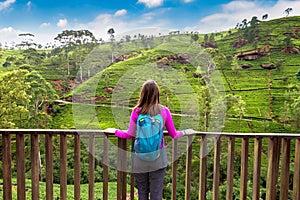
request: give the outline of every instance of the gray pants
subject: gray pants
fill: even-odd
[[[149,192],[150,194],[150,200],[162,200],[163,187],[164,183],[164,179],[166,171],[166,167],[158,170],[142,173],[134,173],[134,175],[136,182],[138,190],[138,199],[141,200],[149,200]]]

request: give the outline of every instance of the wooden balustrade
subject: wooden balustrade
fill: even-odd
[[[251,177],[252,179],[252,199],[259,199],[261,196],[260,190],[262,186],[260,182],[262,175],[262,156],[267,153],[267,173],[265,178],[266,182],[266,200],[274,200],[279,198],[285,200],[292,196],[293,200],[300,200],[300,134],[259,134],[245,133],[241,134],[235,133],[207,133],[200,132],[186,136],[186,151],[185,156],[186,160],[185,173],[185,195],[179,199],[185,198],[187,200],[192,199],[191,192],[192,188],[191,183],[193,180],[192,174],[193,170],[192,160],[194,151],[199,152],[199,173],[198,200],[207,199],[207,174],[208,166],[207,157],[208,153],[207,140],[213,139],[215,148],[211,149],[214,154],[213,160],[212,199],[216,200],[220,198],[220,191],[219,187],[220,183],[221,155],[227,148],[226,199],[231,200],[234,196],[234,177],[235,165],[238,159],[240,170],[239,184],[240,189],[239,198],[243,200],[247,199],[248,189],[247,185]],[[13,130],[0,130],[2,146],[3,200],[12,200],[12,166],[13,162],[12,142],[12,138],[16,137],[16,156],[17,200],[26,200],[25,165],[25,135],[30,135],[31,142],[30,146],[31,180],[31,199],[40,199],[40,190],[39,183],[41,171],[40,166],[40,136],[44,134],[45,140],[45,169],[46,191],[46,200],[50,200],[54,199],[53,183],[53,157],[54,153],[53,142],[53,136],[59,136],[60,189],[60,200],[67,199],[67,143],[71,136],[74,140],[74,199],[77,200],[81,199],[80,186],[80,164],[81,148],[80,144],[81,137],[88,138],[89,159],[88,176],[89,187],[88,188],[88,199],[95,199],[94,187],[95,167],[95,138],[100,135],[104,138],[101,147],[103,147],[102,163],[103,173],[103,190],[102,199],[107,200],[109,191],[108,180],[109,167],[108,165],[109,137],[114,137],[113,134],[94,130],[24,130],[15,129]],[[128,161],[126,151],[131,140],[118,139],[117,178],[117,200],[135,199],[134,179],[131,173],[126,172]],[[176,139],[172,141],[172,168],[172,191],[171,198],[175,200],[177,197],[178,143]],[[249,157],[253,155],[253,166],[249,166]],[[237,140],[241,141],[240,153],[237,150]],[[201,149],[195,149],[196,145],[192,142],[196,139]],[[292,187],[289,186],[291,182],[289,177],[293,178]],[[129,192],[127,190],[127,184],[131,184]],[[253,176],[248,177],[250,169]],[[290,174],[290,169],[293,169],[294,174]],[[263,147],[265,147],[267,152],[263,152]],[[130,174],[130,179],[126,178]]]

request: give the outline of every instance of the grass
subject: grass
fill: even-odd
[[[108,185],[108,199],[117,199],[117,183],[115,182],[109,182]],[[103,191],[103,186],[102,182],[96,182],[94,188],[94,200],[98,200],[102,199]],[[88,193],[89,189],[88,184],[81,184],[80,191],[81,200],[82,199],[88,199]],[[39,194],[40,199],[46,199],[46,183],[41,181],[39,185],[40,189],[40,196]],[[25,185],[26,191],[26,199],[31,199],[31,182],[30,178],[25,180],[26,187]],[[14,177],[12,180],[12,198],[13,200],[17,200],[17,189],[16,180]],[[52,199],[59,199],[60,197],[60,185],[58,184],[53,184],[53,188],[54,198]],[[67,199],[74,199],[74,185],[67,185]],[[0,190],[0,195],[2,198],[3,194],[3,185],[1,185]],[[131,186],[127,185],[127,191],[130,191],[130,187]],[[0,182],[4,182],[1,179]]]

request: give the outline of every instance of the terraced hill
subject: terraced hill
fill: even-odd
[[[137,102],[139,89],[143,81],[149,78],[155,79],[161,85],[161,103],[168,106],[171,110],[177,126],[183,128],[191,127],[200,130],[235,132],[298,132],[289,125],[295,121],[287,108],[299,94],[296,88],[300,86],[296,76],[300,69],[299,49],[300,45],[300,17],[287,17],[279,19],[260,22],[246,28],[238,30],[234,29],[227,32],[198,35],[188,34],[163,36],[146,40],[135,40],[115,44],[111,53],[111,45],[107,44],[97,47],[86,56],[79,66],[73,53],[71,52],[70,59],[71,75],[67,76],[66,64],[58,64],[60,58],[56,56],[45,58],[41,64],[29,66],[40,73],[48,80],[53,82],[58,90],[71,91],[61,98],[65,100],[75,102],[85,109],[87,105],[90,110],[88,116],[82,115],[76,120],[76,108],[71,104],[62,104],[55,108],[52,128],[99,128],[100,121],[100,128],[115,127],[126,129],[130,110]],[[2,64],[0,68],[1,73],[20,67],[17,61],[22,59],[22,52],[15,50],[2,50],[0,60]],[[13,57],[12,66],[3,66],[8,57]],[[114,56],[114,64],[110,63],[112,52]],[[238,106],[235,101],[238,99],[242,100]],[[233,102],[230,95],[236,98]]]
[[[252,42],[246,39],[245,30],[232,30],[228,33],[215,34],[215,48],[203,48],[203,34],[198,41],[190,44],[190,35],[171,36],[168,42],[158,42],[154,48],[139,51],[134,56],[103,68],[97,75],[79,86],[80,89],[71,94],[80,95],[86,101],[91,101],[94,106],[101,105],[98,119],[103,128],[116,125],[120,128],[126,128],[125,122],[131,113],[129,107],[133,107],[137,101],[139,88],[143,80],[151,77],[161,83],[162,103],[170,107],[178,126],[187,127],[181,122],[186,120],[195,128],[205,131],[205,111],[203,89],[204,85],[210,85],[206,80],[208,70],[212,74],[210,78],[213,87],[217,87],[218,94],[222,96],[231,94],[240,97],[245,103],[245,109],[242,118],[238,117],[236,109],[227,104],[226,117],[222,130],[230,132],[295,132],[289,125],[292,121],[286,112],[285,102],[300,94],[289,92],[292,86],[299,86],[299,82],[296,78],[296,73],[300,70],[299,61],[300,28],[299,17],[291,17],[263,22],[257,24],[257,34]],[[192,97],[188,95],[197,95],[198,106],[185,105],[185,99]],[[116,114],[125,116],[125,120],[121,124],[115,123]],[[211,107],[217,107],[218,99],[210,99]],[[124,111],[111,111],[110,106],[117,107]],[[210,58],[213,62],[212,69],[208,69]],[[209,123],[215,123],[212,115]],[[209,89],[210,94],[214,96],[213,89]],[[203,58],[208,55],[202,52],[209,52],[209,58]],[[198,49],[190,52],[188,48]],[[173,74],[167,70],[175,70]],[[90,85],[96,85],[92,90]],[[210,116],[215,111],[211,110]],[[115,119],[111,122],[106,120]],[[197,56],[202,57],[197,60]],[[186,100],[186,104],[191,103]],[[188,106],[192,107],[189,111]],[[126,112],[121,114],[117,112]],[[199,124],[194,121],[198,120]]]

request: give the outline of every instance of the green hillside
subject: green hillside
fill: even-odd
[[[19,50],[0,50],[0,93],[8,99],[7,104],[0,104],[0,109],[7,113],[7,119],[0,115],[0,119],[7,123],[5,128],[95,129],[105,129],[111,127],[127,130],[131,110],[137,103],[141,86],[146,79],[155,79],[160,87],[160,101],[170,109],[177,129],[191,128],[200,131],[267,133],[299,133],[300,123],[300,16],[258,22],[252,19],[248,26],[240,29],[234,29],[219,33],[203,34],[183,34],[154,37],[145,36],[129,41],[122,41],[98,45],[90,44],[79,46],[67,46],[50,50],[37,50],[33,49]],[[225,198],[227,145],[223,143],[221,158],[220,195]],[[178,195],[184,194],[185,156],[179,159],[179,168]],[[84,145],[82,147],[81,184],[87,183],[88,155]],[[267,162],[267,140],[263,144],[261,183],[266,184]],[[213,164],[213,156],[211,151],[208,160],[208,196],[211,195]],[[68,139],[68,167],[72,168],[74,164],[73,139]],[[239,177],[240,159],[239,152],[235,158],[235,177]],[[54,164],[54,183],[59,183],[59,164]],[[99,163],[96,170],[95,180],[100,183],[102,169]],[[110,170],[109,181],[116,182],[116,170]],[[168,181],[165,186],[165,197],[169,197],[171,188]],[[198,171],[194,170],[192,184],[198,184]],[[26,161],[26,178],[30,175],[29,156]],[[194,151],[193,163],[199,163],[199,152]],[[234,183],[235,187],[234,192],[238,194],[239,179],[235,178]],[[241,152],[241,141],[237,139],[235,151]],[[17,107],[21,104],[20,114],[6,108]],[[54,148],[59,149],[59,137],[54,137]],[[199,148],[200,143],[197,137],[194,141],[194,148]],[[45,160],[44,147],[41,147],[41,161]],[[59,151],[55,151],[54,160],[59,161]],[[249,155],[253,153],[253,142],[250,142]],[[73,184],[73,179],[68,176],[68,184]],[[249,165],[253,165],[253,158],[249,156]],[[261,191],[263,198],[265,194],[264,184]],[[26,145],[29,149],[30,141],[27,137]],[[16,81],[13,86],[5,81]],[[167,174],[166,181],[171,180],[171,175]],[[110,137],[113,143],[117,142],[115,137]],[[248,191],[252,191],[251,180]],[[198,191],[192,191],[196,198]],[[294,158],[294,148],[290,155]],[[24,87],[27,93],[22,96]],[[291,175],[295,169],[291,168]],[[29,103],[41,106],[36,107]]]
[[[20,68],[37,71],[57,89],[62,99],[76,102],[76,98],[86,102],[92,103],[94,107],[104,107],[99,114],[95,126],[90,126],[87,122],[81,123],[83,127],[95,127],[106,128],[118,124],[118,129],[127,127],[113,121],[117,112],[124,117],[130,115],[130,110],[136,103],[139,93],[139,87],[145,79],[152,78],[161,83],[161,103],[168,106],[174,115],[177,125],[183,128],[187,128],[183,121],[190,119],[188,125],[192,123],[192,128],[202,131],[207,130],[215,131],[213,115],[214,112],[224,112],[225,121],[221,122],[219,130],[227,132],[297,132],[291,125],[295,121],[289,108],[299,93],[292,88],[299,88],[299,80],[295,77],[300,70],[299,62],[300,30],[300,17],[287,17],[278,19],[253,23],[242,29],[234,29],[226,32],[203,35],[186,34],[162,36],[158,38],[139,39],[111,44],[106,43],[92,49],[84,47],[79,50],[68,50],[68,57],[64,49],[45,50],[0,50],[0,76],[4,76],[9,71]],[[72,117],[64,118],[65,113],[71,113],[74,117],[74,107],[59,105],[54,109],[60,112],[52,113],[54,118],[51,128],[76,128],[77,122],[71,123]],[[228,95],[239,97],[244,103],[243,111],[238,118],[237,109],[230,102],[225,102]],[[222,97],[227,106],[226,112],[213,110]],[[204,125],[204,115],[210,115],[210,125]],[[207,86],[211,97],[203,96],[203,91]],[[262,69],[262,64],[273,67],[274,69]],[[112,47],[115,61],[111,64]],[[204,105],[203,101],[209,101],[209,105]],[[199,103],[191,103],[191,98]],[[110,106],[113,106],[115,111],[111,111]],[[218,94],[212,93],[214,89]]]
[[[289,126],[291,122],[287,116],[285,103],[300,94],[289,92],[291,86],[299,86],[299,82],[296,78],[296,73],[300,70],[298,53],[291,53],[281,52],[286,48],[285,39],[287,34],[292,35],[290,39],[294,49],[299,49],[300,25],[299,21],[300,17],[290,17],[258,23],[258,32],[254,44],[250,42],[239,48],[234,48],[232,43],[245,38],[244,34],[245,30],[239,30],[224,34],[223,38],[216,34],[215,38],[216,48],[208,48],[204,50],[209,52],[216,68],[213,73],[218,73],[217,80],[210,79],[217,85],[221,85],[218,92],[240,96],[245,103],[245,110],[241,121],[232,109],[228,110],[223,131],[228,132],[298,132]],[[178,59],[174,61],[172,55],[179,55],[183,52],[196,57],[195,52],[182,51],[180,48],[188,48],[184,45],[195,47],[202,51],[199,47],[203,42],[203,35],[193,44],[188,43],[190,35],[171,36],[171,42],[162,43],[151,49],[145,49],[135,56],[102,69],[96,76],[81,84],[75,92],[69,94],[70,98],[73,94],[80,95],[87,100],[95,97],[94,106],[105,104],[109,108],[111,104],[117,104],[122,109],[135,106],[138,96],[139,89],[136,84],[141,85],[144,79],[153,77],[165,81],[175,82],[176,77],[165,72],[168,67],[174,69],[188,81],[183,84],[161,86],[161,103],[168,106],[174,114],[182,114],[181,108],[187,106],[178,99],[184,99],[183,94],[178,94],[173,91],[181,87],[184,92],[191,92],[183,88],[190,84],[200,104],[202,103],[200,87],[207,85],[203,79],[195,78],[195,74],[207,71],[205,64],[195,65],[193,61],[183,64]],[[265,45],[269,46],[268,52],[254,60],[237,60],[238,68],[233,70],[232,63],[235,54],[262,49]],[[101,116],[111,115],[110,109],[100,109],[99,119],[101,128],[106,128],[116,123],[109,121],[113,118],[102,118]],[[138,66],[153,64],[159,66],[162,62],[166,68],[156,68],[147,72],[148,76],[144,77],[140,71],[136,71]],[[203,105],[195,106],[200,109],[196,118],[201,122],[192,126],[204,131]],[[275,69],[270,70],[261,68],[261,64],[274,64]],[[175,117],[178,125],[186,117]],[[249,68],[242,69],[243,64],[252,65]],[[120,96],[117,103],[113,101],[114,96]],[[120,80],[129,85],[120,85]],[[129,114],[127,109],[124,116],[128,116]],[[126,129],[126,125],[117,127]],[[197,113],[182,113],[192,115]],[[97,85],[93,89],[90,85]],[[133,76],[126,77],[128,73]],[[271,34],[273,39],[268,39]],[[133,93],[128,96],[128,91]],[[240,125],[236,126],[238,121]]]

